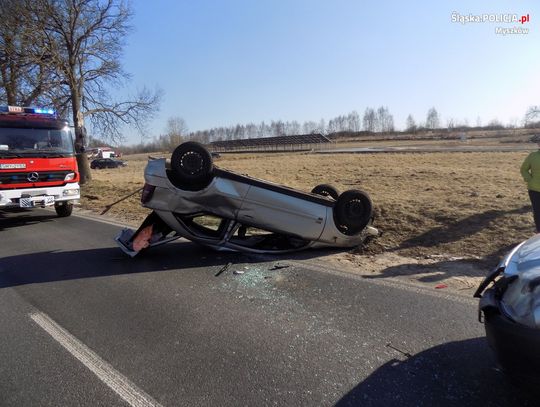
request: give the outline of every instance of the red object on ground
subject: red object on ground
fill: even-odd
[[[439,284],[435,286],[435,289],[443,289],[449,287],[445,284]]]

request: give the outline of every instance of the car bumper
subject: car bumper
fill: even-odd
[[[494,353],[499,364],[512,380],[519,384],[529,388],[537,388],[540,383],[540,329],[535,329],[511,320],[501,311],[499,302],[496,298],[495,289],[487,289],[480,302],[480,310],[484,316],[484,325],[488,342]]]
[[[63,186],[18,189],[10,190],[0,190],[0,208],[24,207],[27,208],[52,206],[57,202],[76,201],[80,199],[80,188],[78,183],[70,183]]]

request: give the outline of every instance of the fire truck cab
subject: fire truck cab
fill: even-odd
[[[12,106],[0,106],[0,208],[29,208],[54,206],[58,217],[65,217],[71,215],[74,203],[80,199],[79,175],[75,154],[72,132],[66,121],[58,119],[53,110]]]

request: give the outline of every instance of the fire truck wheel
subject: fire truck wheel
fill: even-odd
[[[71,203],[66,203],[62,204],[56,204],[55,207],[56,212],[59,218],[60,217],[67,217],[71,215],[72,213],[73,208],[73,204]]]

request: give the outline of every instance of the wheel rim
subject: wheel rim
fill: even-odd
[[[203,162],[204,162],[203,158],[199,153],[195,152],[188,152],[182,156],[181,163],[181,167],[187,172],[192,175],[193,175],[201,171],[203,167]]]
[[[361,200],[359,199],[354,199],[347,203],[345,210],[346,216],[350,219],[355,219],[353,220],[361,219],[363,216],[365,211],[365,207]]]

